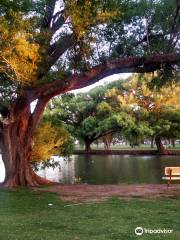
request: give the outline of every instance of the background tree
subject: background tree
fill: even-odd
[[[119,109],[126,109],[132,117],[133,116],[136,120],[137,124],[135,129],[127,133],[127,137],[132,144],[140,143],[142,139],[146,136],[152,136],[153,139],[155,139],[156,145],[160,153],[169,153],[164,147],[161,141],[162,138],[179,138],[179,126],[180,122],[179,115],[179,96],[180,91],[179,84],[171,84],[171,86],[160,88],[162,89],[158,91],[149,89],[148,84],[152,76],[147,75],[136,75],[127,83],[123,87],[127,89],[123,92],[116,89],[112,89],[107,92],[107,96],[111,99],[113,99],[114,104],[116,104],[117,111],[122,111]]]
[[[106,137],[106,138],[118,131],[122,131],[125,129],[130,129],[133,124],[133,118],[124,112],[115,113],[112,108],[105,100],[105,93],[108,88],[114,86],[111,83],[110,85],[93,89],[86,94],[79,94],[75,96],[71,95],[63,95],[59,98],[55,98],[50,104],[46,112],[45,118],[54,123],[59,123],[60,124],[64,123],[66,127],[74,137],[80,141],[84,142],[86,151],[91,151],[90,145],[95,141],[101,138]]]

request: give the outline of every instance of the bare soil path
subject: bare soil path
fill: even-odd
[[[52,185],[45,188],[40,188],[41,191],[45,191],[54,192],[58,193],[60,197],[63,201],[76,202],[74,203],[83,202],[87,202],[102,201],[112,197],[125,198],[130,198],[134,197],[139,198],[145,198],[149,199],[156,198],[171,198],[175,197],[180,196],[180,184],[172,184],[168,189],[166,184],[141,184],[137,185],[133,184],[129,185],[124,184],[120,185],[99,185],[77,184],[71,185],[55,184],[57,185]]]

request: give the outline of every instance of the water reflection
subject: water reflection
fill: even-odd
[[[114,155],[104,156],[88,155],[90,156],[80,155],[74,155],[69,160],[65,160],[61,158],[55,157],[55,160],[59,161],[59,167],[53,168],[44,169],[37,172],[40,176],[44,177],[53,181],[72,184],[78,181],[82,183],[97,184],[109,184],[132,183],[160,183],[163,181],[161,179],[164,173],[164,168],[167,166],[180,166],[180,160],[179,156],[134,156],[126,155],[120,156]],[[0,160],[0,181],[3,181],[4,175],[4,171],[3,166]]]
[[[171,157],[143,156],[121,156],[114,155],[110,156],[88,156],[85,161],[83,156],[75,156],[76,160],[76,174],[82,177],[83,182],[94,184],[105,184],[134,183],[158,183],[162,182],[161,178],[163,174],[164,168],[166,166],[180,166],[180,162],[176,156]],[[87,169],[87,165],[92,167]]]
[[[180,161],[178,156],[132,156],[128,155],[120,156],[114,155],[104,156],[88,155],[90,156],[78,155],[73,155],[70,162],[59,159],[61,167],[58,171],[58,168],[53,171],[52,169],[46,169],[42,176],[46,177],[52,180],[64,183],[75,183],[78,178],[80,178],[82,183],[97,184],[109,184],[132,183],[160,183],[163,181],[161,179],[164,173],[165,166],[180,166]]]
[[[66,160],[62,158],[54,157],[55,162],[56,161],[59,161],[59,166],[54,168],[48,168],[41,170],[40,170],[36,173],[39,173],[37,174],[48,179],[56,182],[60,182],[64,183],[73,184],[75,181],[75,160],[72,158],[71,158],[68,160]]]

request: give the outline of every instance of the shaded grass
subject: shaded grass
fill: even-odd
[[[154,239],[161,239],[176,240],[180,239],[180,229],[179,225],[180,213],[180,199],[152,200],[144,200],[140,199],[124,200],[112,199],[105,202],[89,204],[75,205],[65,206],[68,204],[61,201],[56,193],[33,192],[26,189],[21,189],[13,191],[5,190],[0,190],[0,240],[85,240],[111,240]],[[150,235],[146,234],[138,238],[134,233],[134,229],[138,226],[154,229],[161,228],[166,228],[175,230],[172,234],[162,234]],[[53,204],[53,206],[48,206],[49,202]]]

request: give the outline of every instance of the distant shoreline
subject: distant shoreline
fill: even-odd
[[[88,152],[84,150],[76,150],[72,153],[75,155],[155,155],[164,156],[168,155],[171,156],[176,155],[180,155],[180,150],[173,150],[167,152],[169,153],[159,153],[158,150],[111,150],[107,151],[103,150],[92,150],[89,152]]]

